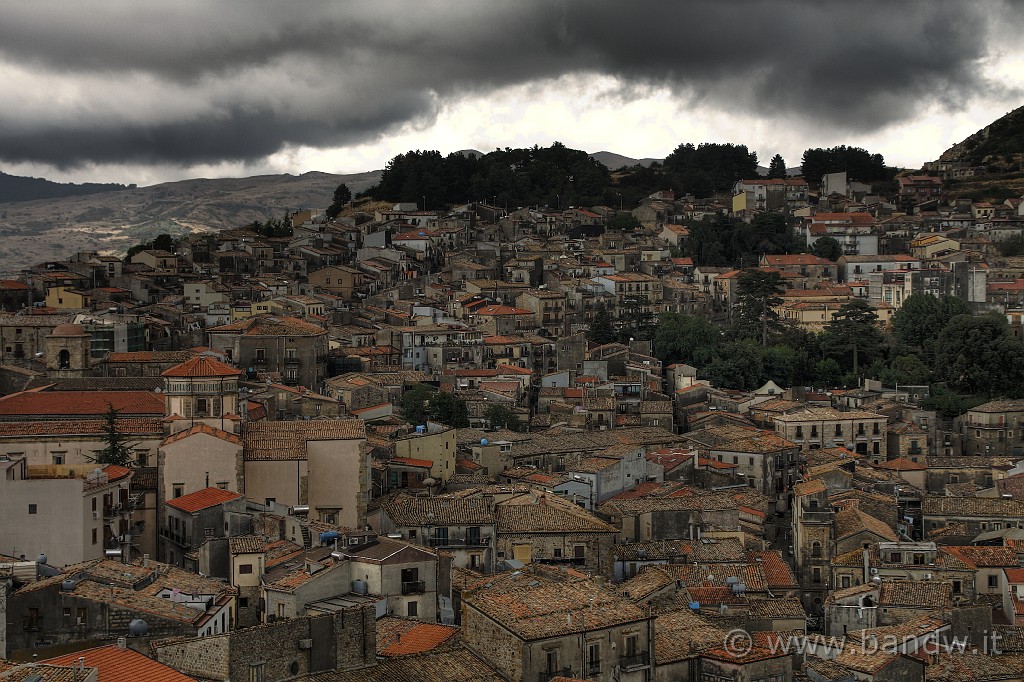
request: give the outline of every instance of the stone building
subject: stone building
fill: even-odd
[[[8,617],[16,624],[8,629],[8,648],[14,650],[38,647],[44,641],[54,645],[85,640],[104,639],[125,636],[132,621],[140,618],[147,623],[149,636],[207,636],[231,630],[235,595],[234,589],[222,582],[149,560],[134,564],[102,559],[72,565],[58,575],[27,584],[9,596]]]
[[[801,599],[805,607],[811,615],[820,615],[827,594],[830,562],[833,555],[833,511],[829,505],[827,489],[823,481],[818,478],[795,485],[793,489],[792,531],[795,571],[801,587]]]
[[[1024,400],[997,400],[982,404],[968,410],[953,422],[955,431],[959,436],[962,455],[981,456],[1024,456]]]
[[[228,558],[226,552],[216,566],[202,566],[198,551],[199,547],[213,539],[248,534],[252,522],[246,511],[246,500],[239,493],[215,488],[206,488],[201,490],[167,500],[163,506],[163,518],[161,522],[160,533],[163,539],[163,555],[167,563],[193,572],[223,576],[228,574]]]
[[[72,377],[81,377],[88,374],[91,366],[90,353],[91,336],[80,324],[62,324],[54,328],[50,334],[44,341],[46,367],[48,376],[65,378]]]
[[[570,565],[585,570],[611,575],[614,569],[611,554],[618,530],[577,505],[558,496],[531,491],[496,504],[496,550],[498,559],[513,559],[526,563]]]
[[[537,570],[506,575],[462,595],[463,642],[468,648],[511,679],[533,680],[557,677],[610,681],[637,682],[651,678],[654,618],[627,598],[601,589],[590,579],[569,577],[554,579]]]
[[[452,566],[486,572],[493,572],[495,564],[495,505],[492,497],[437,496],[433,497],[415,497],[401,492],[383,499],[369,514],[368,522],[373,529],[382,535],[398,533],[404,540],[452,554]]]
[[[153,646],[156,660],[194,677],[223,681],[232,680],[274,680],[291,679],[310,674],[363,669],[374,665],[376,661],[376,632],[373,604],[354,604],[330,613],[284,620],[258,627],[241,629],[216,636],[162,641]]]
[[[775,415],[773,421],[777,433],[784,438],[797,444],[804,450],[835,447],[844,447],[861,455],[876,455],[885,460],[887,453],[887,419],[885,415],[867,412],[844,412],[829,408],[807,408],[802,410]]]
[[[280,377],[280,382],[289,385],[301,385],[311,390],[318,390],[326,376],[327,360],[327,331],[314,324],[292,317],[281,317],[269,315],[258,315],[207,330],[211,347],[242,367],[250,378],[269,375]]]

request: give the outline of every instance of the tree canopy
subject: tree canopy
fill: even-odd
[[[846,171],[848,179],[867,183],[891,180],[895,173],[895,169],[886,166],[882,154],[873,154],[861,148],[842,145],[826,149],[820,148],[807,149],[802,155],[801,173],[809,182],[816,183],[826,174]]]
[[[712,143],[702,143],[696,146],[690,143],[680,145],[664,160],[664,165],[674,188],[679,192],[693,194],[698,197],[707,197],[714,193],[731,189],[737,180],[757,177],[757,153],[749,151],[745,145]]]
[[[783,158],[780,154],[776,154],[771,160],[769,165],[767,178],[772,179],[783,179],[787,177],[787,171],[785,162]]]
[[[465,401],[454,396],[450,392],[436,390],[425,384],[419,384],[402,394],[401,405],[403,417],[412,424],[424,424],[427,420],[432,421],[456,428],[464,428],[469,426],[468,409]]]
[[[782,324],[778,314],[773,308],[782,303],[781,295],[785,290],[783,278],[778,271],[766,271],[750,269],[739,273],[737,284],[737,298],[734,316],[734,329],[741,337],[758,339],[763,348],[768,348],[769,333],[775,334],[781,330]]]

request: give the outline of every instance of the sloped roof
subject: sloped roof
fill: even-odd
[[[166,505],[188,513],[192,513],[242,497],[239,493],[212,487],[207,488],[167,501]]]
[[[190,428],[174,434],[164,439],[161,443],[162,446],[171,444],[185,439],[193,435],[200,434],[209,435],[234,444],[241,444],[240,438],[236,435],[214,427],[204,423],[194,425]]]
[[[241,374],[240,370],[219,361],[209,356],[202,355],[194,357],[176,366],[164,371],[161,375],[167,377],[216,377],[237,376]]]
[[[0,416],[25,416],[36,415],[59,416],[93,415],[104,414],[112,407],[120,416],[131,415],[164,415],[164,400],[160,394],[141,391],[53,391],[16,393],[0,398]]]
[[[599,519],[580,507],[557,496],[545,494],[537,495],[531,492],[508,499],[496,505],[497,533],[562,533],[566,532],[617,533],[617,529]]]
[[[128,648],[121,648],[115,645],[101,647],[79,651],[49,659],[43,662],[54,665],[71,665],[77,662],[79,658],[84,658],[86,667],[98,668],[98,682],[138,682],[142,680],[149,682],[194,682],[194,678],[187,676],[170,667]]]

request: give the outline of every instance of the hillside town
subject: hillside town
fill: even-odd
[[[965,163],[938,161],[897,177],[889,194],[838,172],[819,177],[749,177],[707,200],[662,189],[635,204],[511,207],[493,199],[441,209],[349,197],[342,208],[291,211],[277,230],[258,225],[155,241],[122,256],[85,252],[38,264],[0,287],[0,680],[227,680],[328,682],[392,680],[815,681],[1024,680],[1024,395],[1015,394],[1024,329],[1024,259],[1004,247],[1024,236],[1024,197],[997,203],[949,196],[944,181],[984,172]],[[737,248],[719,236],[727,226],[736,237],[776,229]]]

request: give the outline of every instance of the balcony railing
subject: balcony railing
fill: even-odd
[[[180,531],[176,531],[165,527],[160,529],[160,535],[165,538],[180,545],[186,546],[190,546],[191,543],[184,533]]]
[[[425,581],[414,581],[410,582],[402,582],[402,595],[414,595],[423,594],[425,591]]]
[[[284,364],[300,364],[300,358],[296,356],[292,356],[290,357],[284,357]]]
[[[490,545],[490,536],[435,536],[429,538],[429,547],[485,547]]]
[[[253,365],[267,365],[267,359],[264,355],[264,357],[253,357],[249,362]]]
[[[620,657],[619,662],[621,668],[628,669],[649,666],[649,652],[638,652],[633,654]]]

